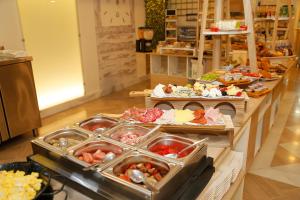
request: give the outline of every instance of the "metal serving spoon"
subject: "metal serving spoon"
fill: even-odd
[[[83,168],[83,171],[95,170],[97,167],[98,166],[104,162],[107,162],[112,160],[116,158],[116,154],[112,152],[108,152],[110,153],[107,153],[103,159],[103,162],[93,164],[87,167]]]
[[[146,138],[157,130],[161,127],[161,124],[156,125],[154,128],[153,128],[147,133],[146,134],[135,139],[134,140],[135,145],[136,144],[143,140],[145,138]]]
[[[177,153],[173,153],[164,155],[164,157],[176,159],[178,156],[179,155],[186,150],[190,148],[199,144],[200,143],[202,143],[208,140],[208,138],[204,138],[204,139],[197,141],[190,145],[184,148]]]
[[[59,138],[59,142],[58,140],[59,144],[59,147],[62,148],[67,148],[68,144],[68,139],[64,138]]]
[[[143,174],[140,170],[134,169],[132,171],[131,169],[129,176],[130,174],[130,179],[135,183],[144,183],[145,186],[152,191],[157,192],[159,191],[151,184],[147,181],[147,177],[145,177],[144,172]]]

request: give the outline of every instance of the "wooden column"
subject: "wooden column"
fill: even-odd
[[[203,56],[205,41],[205,36],[203,34],[206,28],[206,24],[208,11],[208,0],[203,0],[202,10],[201,21],[201,31],[199,41],[198,59],[199,71],[198,71],[201,76],[205,71],[204,67],[202,61],[203,63]],[[202,0],[197,0],[200,1]],[[200,5],[199,6],[200,8]]]
[[[213,41],[213,54],[212,65],[212,69],[214,70],[218,69],[220,65],[221,55],[221,36],[214,36]],[[223,8],[223,0],[215,0],[215,14],[214,12],[215,18],[215,22],[222,20]]]
[[[251,71],[257,71],[257,61],[256,54],[254,30],[253,19],[252,8],[251,1],[249,0],[243,0],[244,8],[245,21],[248,27],[248,31],[249,31],[247,38],[248,51],[248,55],[250,63]],[[246,10],[249,9],[251,10]]]

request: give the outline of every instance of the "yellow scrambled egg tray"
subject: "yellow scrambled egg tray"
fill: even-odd
[[[7,171],[3,170],[5,171],[0,171],[0,200],[29,200],[34,199],[37,192],[41,189],[42,179],[38,178],[39,174],[35,172],[33,172],[30,174],[26,175],[24,171]]]

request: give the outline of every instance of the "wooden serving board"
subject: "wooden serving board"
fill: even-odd
[[[267,57],[260,57],[265,59],[276,60],[277,59],[278,60],[293,59],[297,58],[296,57],[296,55],[293,55],[289,56],[281,56]]]
[[[225,98],[227,97],[213,98],[197,97],[193,98],[187,97],[166,97],[162,98],[154,97],[149,97],[154,101],[232,101],[245,101],[245,98],[237,97],[233,98],[235,97]]]
[[[165,124],[161,126],[160,129],[167,132],[187,132],[192,131],[209,130],[225,130],[226,126],[225,124],[221,125],[187,125],[185,124],[181,125]],[[149,123],[145,124],[139,124],[139,125],[147,127],[153,127],[157,125],[157,124],[152,123]]]
[[[131,91],[129,94],[130,97],[141,97],[150,96],[152,92],[152,90],[148,89],[143,90],[145,91]]]
[[[258,98],[272,91],[269,89],[265,89],[267,90],[264,90],[260,92],[247,92],[247,93],[249,97]]]
[[[160,128],[160,129],[167,130],[181,131],[202,130],[223,130],[227,127],[231,127],[233,125],[229,124],[232,123],[230,119],[229,121],[226,117],[223,117],[224,123],[225,124],[213,125],[192,125],[184,124],[180,125],[168,124],[163,124]],[[117,114],[101,113],[102,116],[104,116],[112,118],[121,118],[122,116],[122,114]],[[159,124],[151,123],[136,123],[136,124],[147,127],[153,127]]]
[[[227,88],[227,86],[234,85],[242,88],[245,87],[246,87],[252,83],[254,81],[249,80],[245,80],[231,81],[226,81],[223,79],[218,79],[218,81],[225,85]]]

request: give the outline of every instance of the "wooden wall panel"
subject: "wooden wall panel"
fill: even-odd
[[[133,0],[126,1],[130,4],[131,11],[130,9],[131,19],[131,25],[125,26],[102,26],[101,15],[101,7],[100,0],[95,0],[96,33],[97,51],[98,57],[99,77],[101,86],[100,91],[101,95],[105,95],[110,93],[114,91],[117,91],[134,84],[138,82],[137,73],[136,59],[135,50],[135,32],[134,9],[134,4]]]

